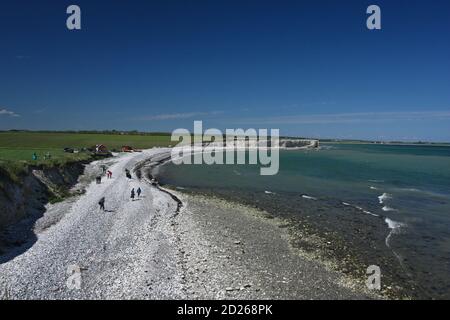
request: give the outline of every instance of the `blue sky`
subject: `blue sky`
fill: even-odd
[[[204,127],[231,128],[280,128],[282,134],[314,137],[450,141],[450,2],[446,0],[416,1],[412,0],[366,1],[337,0],[285,1],[206,0],[184,1],[165,0],[153,1],[26,1],[3,1],[0,16],[0,129],[101,129],[167,131],[182,127],[191,129],[195,120],[204,120]],[[82,31],[69,31],[66,27],[66,7],[71,4],[80,5],[82,12]],[[382,12],[382,30],[370,31],[366,28],[366,8],[371,4],[380,5]]]

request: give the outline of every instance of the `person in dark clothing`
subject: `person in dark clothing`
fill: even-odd
[[[134,187],[131,191],[131,196],[130,197],[132,200],[133,202],[135,197],[135,192]]]
[[[105,197],[102,197],[99,201],[98,203],[100,207],[100,211],[101,210],[105,211],[105,205],[104,207],[105,201]]]
[[[137,193],[137,195],[139,198],[142,191],[140,187],[136,190]]]

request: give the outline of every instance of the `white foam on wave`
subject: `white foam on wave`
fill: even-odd
[[[369,186],[370,189],[373,190],[377,190],[379,189],[373,186]]]
[[[379,201],[380,204],[384,204],[385,201],[392,198],[391,197],[388,193],[384,193],[378,197]]]
[[[274,192],[268,191],[266,189],[265,194],[276,194]]]
[[[377,217],[379,217],[379,215],[371,212],[359,206],[356,206],[346,202],[342,202],[342,204],[346,206],[350,206],[355,208],[364,213],[367,214]]]
[[[379,215],[366,210],[363,210],[364,213],[367,214],[377,217],[379,217]]]
[[[396,221],[393,220],[386,217],[385,220],[386,224],[387,224],[390,231],[385,240],[385,244],[388,248],[392,250],[392,252],[395,256],[399,262],[402,267],[405,268],[405,265],[404,265],[402,256],[398,253],[391,247],[390,242],[392,235],[395,234],[399,233],[402,228],[406,226],[406,224]]]
[[[310,196],[306,195],[302,195],[303,198],[310,200],[317,200],[317,198]]]
[[[391,219],[386,217],[385,220],[385,221],[387,224],[389,229],[393,230],[394,229],[398,229],[405,226],[405,224],[397,221],[395,221]]]
[[[399,188],[398,190],[402,191],[413,192],[421,192],[425,193],[424,191],[414,188]]]
[[[396,209],[392,208],[388,206],[383,206],[382,210],[386,212],[399,211]]]
[[[337,149],[336,147],[332,146],[326,146],[322,145],[318,147],[318,150],[326,150]]]
[[[421,195],[422,196],[424,195],[434,197],[444,198],[448,198],[448,195],[432,191],[428,190],[423,190],[415,188],[397,188],[398,191],[403,192],[416,193]]]

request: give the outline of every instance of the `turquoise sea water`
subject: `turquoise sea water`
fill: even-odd
[[[383,244],[377,244],[375,238],[371,240],[371,246],[387,246],[391,253],[401,268],[426,297],[450,298],[450,146],[385,145],[365,144],[323,144],[319,150],[280,151],[280,172],[274,176],[260,176],[258,165],[166,165],[159,169],[158,178],[161,182],[187,189],[216,191],[222,193],[229,193],[231,197],[249,199],[256,202],[262,202],[281,214],[286,211],[300,215],[306,211],[297,209],[302,206],[313,208],[315,212],[323,210],[327,212],[322,224],[333,220],[338,232],[351,233],[353,229],[364,230],[364,224],[379,223],[384,226]],[[353,211],[347,211],[347,207],[366,215],[365,220],[352,221],[351,227],[338,226],[340,221],[345,221]],[[365,242],[364,236],[353,237],[343,236],[346,241]],[[355,227],[355,222],[363,225]]]

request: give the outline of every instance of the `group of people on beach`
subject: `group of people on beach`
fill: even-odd
[[[131,201],[135,201],[135,197],[140,198],[142,191],[140,187],[136,188],[138,189],[132,188],[131,190],[130,197]],[[102,197],[99,201],[98,203],[100,210],[105,211],[105,197]]]
[[[131,190],[130,197],[132,201],[135,201],[136,195],[139,199],[143,190],[139,187],[137,189],[133,188]],[[112,178],[112,171],[108,170],[106,170],[106,166],[103,165],[101,168],[102,168],[102,172],[105,174],[106,173],[107,178],[110,179]],[[102,197],[99,201],[98,203],[100,210],[105,211],[105,197]],[[131,174],[129,170],[125,168],[125,174],[128,179],[132,179]]]
[[[140,187],[138,187],[135,193],[135,189],[133,188],[132,188],[130,197],[132,200],[133,202],[136,194],[137,194],[137,196],[139,199],[142,191]]]

